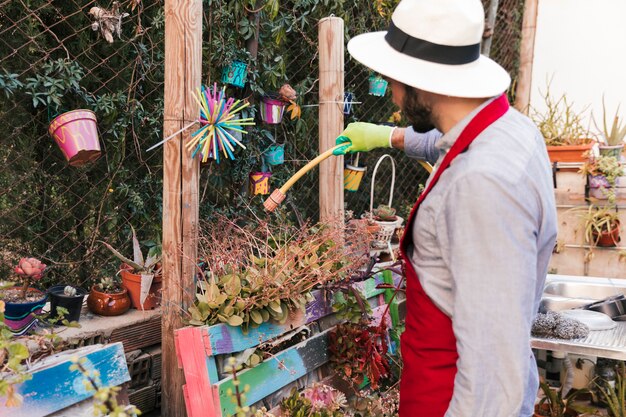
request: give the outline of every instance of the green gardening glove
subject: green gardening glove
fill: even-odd
[[[333,151],[333,155],[344,155],[347,153],[366,152],[376,148],[391,148],[390,140],[394,127],[380,125],[362,122],[350,123],[342,133],[336,140],[336,145],[346,144],[345,145]]]

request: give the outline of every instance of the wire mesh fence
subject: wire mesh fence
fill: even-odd
[[[10,266],[21,256],[33,254],[52,266],[48,280],[88,285],[101,276],[115,273],[118,266],[100,242],[104,241],[131,255],[130,236],[132,226],[147,246],[158,245],[161,233],[162,151],[145,152],[150,145],[162,139],[164,44],[164,0],[153,1],[129,0],[120,2],[77,0],[0,0],[0,125],[3,129],[0,152],[0,278],[10,276]],[[248,64],[247,82],[244,87],[227,86],[227,95],[253,102],[247,114],[259,120],[242,139],[248,148],[237,152],[235,161],[210,162],[201,168],[200,207],[201,219],[209,219],[217,212],[233,217],[264,216],[261,205],[266,196],[250,193],[250,173],[271,172],[270,188],[279,187],[298,169],[318,154],[318,66],[317,21],[332,14],[344,18],[346,41],[357,34],[385,28],[397,1],[359,0],[354,2],[321,0],[261,1],[204,0],[203,80],[206,85],[223,84],[223,69],[238,60]],[[89,109],[96,113],[102,157],[81,167],[69,165],[64,154],[47,132],[50,124],[56,116],[76,109]],[[369,95],[369,71],[346,55],[345,86],[356,103],[344,121],[388,122],[395,110],[388,93],[381,97]],[[523,1],[500,1],[491,55],[515,76]],[[317,220],[319,188],[317,170],[297,182],[274,221],[293,221],[297,218]],[[399,152],[389,149],[398,166],[393,205],[405,216],[427,175],[423,168]],[[279,125],[260,122],[261,97],[279,89],[286,82],[296,90],[303,115],[292,119],[288,111]],[[382,150],[360,155],[359,165],[369,167],[358,192],[346,192],[346,208],[358,215],[369,208],[372,170]],[[377,173],[374,205],[386,203],[390,190],[390,166],[385,162]],[[268,155],[275,145],[284,147],[285,163],[273,166]]]

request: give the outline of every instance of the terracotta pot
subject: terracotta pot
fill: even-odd
[[[49,126],[49,134],[53,137],[67,160],[71,166],[82,166],[99,158],[101,153],[95,113],[89,110],[79,109],[61,114],[52,121]]]
[[[161,300],[162,276],[160,275],[154,276],[147,298],[142,305],[140,301],[141,291],[141,275],[139,274],[132,273],[130,267],[123,265],[121,270],[122,286],[127,289],[132,303],[132,307],[141,310],[149,310],[160,306]]]
[[[535,407],[535,411],[533,415],[533,417],[543,417],[550,416],[550,412],[549,405],[547,404],[542,404],[541,406],[537,405]],[[567,408],[563,414],[564,417],[573,417],[580,416],[578,415],[580,414],[575,411]]]
[[[551,162],[583,162],[587,159],[583,155],[592,148],[594,142],[590,142],[582,145],[579,145],[547,146],[548,154]]]
[[[127,290],[124,287],[122,292],[113,294],[105,293],[97,290],[95,284],[92,288],[87,300],[87,303],[89,310],[96,314],[104,316],[115,316],[123,314],[130,309],[131,303]]]
[[[619,220],[616,225],[611,231],[602,231],[598,236],[598,233],[593,232],[593,236],[594,242],[598,242],[595,244],[600,247],[615,247],[620,240],[620,229],[621,231]]]

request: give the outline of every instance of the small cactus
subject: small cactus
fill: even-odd
[[[71,286],[65,286],[64,291],[64,295],[69,297],[73,297],[77,295],[77,289]]]

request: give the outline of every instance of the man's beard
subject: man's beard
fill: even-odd
[[[404,96],[402,109],[405,116],[412,126],[415,132],[422,133],[435,129],[435,127],[432,121],[432,109],[420,102],[418,93],[412,86],[405,86],[405,96]]]

